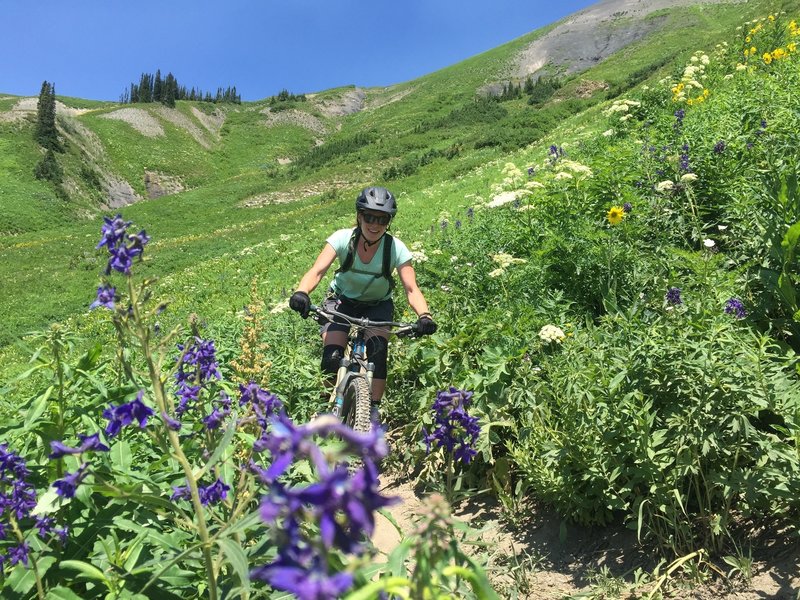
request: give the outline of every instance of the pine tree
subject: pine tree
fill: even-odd
[[[165,94],[163,89],[164,85],[161,76],[160,69],[157,69],[155,76],[154,84],[153,89],[153,101],[157,102],[161,102]]]
[[[37,115],[37,125],[35,135],[37,142],[44,148],[50,150],[60,151],[61,149],[58,139],[56,124],[56,105],[54,84],[44,81],[39,95]]]
[[[162,103],[169,107],[175,107],[175,103],[178,89],[176,80],[175,79],[171,72],[167,76],[164,85],[164,94],[162,99]]]

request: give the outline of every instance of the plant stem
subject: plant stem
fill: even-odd
[[[210,600],[218,600],[215,572],[211,548],[211,542],[206,523],[204,508],[200,500],[197,482],[194,476],[192,467],[182,449],[177,433],[168,427],[165,422],[165,426],[174,457],[181,466],[184,472],[190,492],[191,499],[195,512],[198,533],[201,540],[201,545],[208,581],[208,594]],[[160,371],[152,354],[149,342],[149,331],[140,318],[137,296],[130,275],[127,279],[129,295],[137,336],[146,360],[156,402],[161,413],[165,415],[167,411],[163,381]]]
[[[36,559],[31,552],[28,557],[30,561],[35,576],[37,591],[37,597],[41,600],[45,600],[45,594]],[[9,520],[13,530],[20,544],[24,544],[24,538],[16,520],[12,515],[9,515]]]

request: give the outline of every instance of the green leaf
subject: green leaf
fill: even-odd
[[[110,452],[112,463],[117,470],[124,472],[128,472],[132,463],[133,458],[130,444],[126,441],[122,441],[120,440],[112,445]]]
[[[110,583],[102,571],[93,565],[79,560],[65,560],[60,563],[60,567],[63,568],[77,571],[84,576],[89,579],[102,582],[111,590]]]
[[[236,432],[236,415],[234,415],[230,422],[223,438],[218,445],[206,464],[194,473],[195,480],[200,480],[207,471],[218,462],[223,453],[229,446]]]
[[[79,596],[69,589],[65,587],[59,586],[49,590],[46,595],[46,600],[82,600],[80,596]]]
[[[246,555],[240,544],[229,538],[217,539],[217,543],[236,573],[239,580],[240,586],[246,590],[249,589],[249,573],[248,560]]]
[[[24,430],[28,431],[36,425],[39,425],[39,419],[48,406],[48,402],[54,390],[54,386],[49,386],[46,391],[35,399],[34,399],[26,413],[24,424]]]
[[[36,506],[30,513],[34,515],[43,515],[56,512],[64,503],[70,501],[67,499],[60,499],[54,487],[49,487],[46,491],[41,494],[39,498]]]
[[[22,564],[17,564],[12,570],[10,575],[6,579],[5,585],[9,587],[21,597],[25,595],[32,590],[36,583],[36,577],[32,568],[26,567]],[[37,567],[42,577],[56,561],[56,558],[51,556],[45,556],[37,559]]]

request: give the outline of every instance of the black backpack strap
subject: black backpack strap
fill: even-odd
[[[336,273],[348,271],[353,265],[357,244],[361,234],[360,228],[356,227],[353,231],[348,244],[348,248],[346,256],[344,260],[336,271]]]
[[[382,274],[388,281],[391,289],[395,287],[395,282],[391,275],[391,264],[392,254],[393,238],[388,232],[384,234],[384,246],[382,270]]]

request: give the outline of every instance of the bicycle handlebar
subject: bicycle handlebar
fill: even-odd
[[[317,316],[316,320],[321,324],[330,323],[342,323],[334,317],[344,320],[346,324],[353,325],[364,328],[380,328],[395,329],[394,334],[398,336],[411,335],[417,334],[417,323],[403,323],[387,321],[374,321],[364,317],[354,317],[340,312],[333,309],[326,309],[312,304],[309,308],[309,313],[315,313]]]

